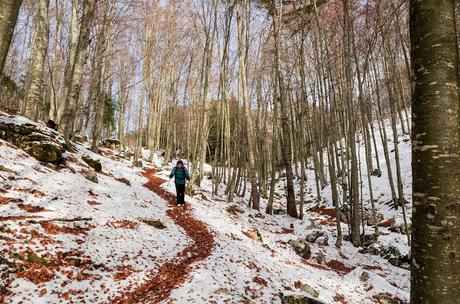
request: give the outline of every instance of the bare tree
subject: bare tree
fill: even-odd
[[[86,50],[90,42],[90,32],[97,0],[85,0],[82,5],[83,15],[82,15],[78,41],[75,52],[71,51],[70,55],[74,54],[75,57],[67,67],[70,71],[65,74],[69,75],[65,85],[68,86],[67,90],[67,95],[65,100],[63,114],[60,121],[60,128],[63,132],[66,139],[70,139],[74,131],[74,115],[77,109],[77,104],[79,97],[82,84],[83,70],[86,60]],[[70,48],[74,47],[71,43]],[[77,30],[75,27],[73,30]]]
[[[39,0],[36,4],[36,13],[34,23],[33,44],[33,48],[31,56],[28,76],[26,93],[24,101],[25,105],[24,110],[24,115],[33,120],[37,120],[39,113],[39,107],[42,102],[42,93],[43,89],[42,86],[45,63],[47,56],[49,41],[49,15],[48,17],[49,0]]]
[[[442,1],[428,0],[420,1],[412,0],[410,16],[412,66],[414,87],[412,96],[413,100],[412,118],[413,132],[412,162],[413,170],[413,230],[411,286],[411,303],[457,303],[460,298],[460,201],[460,149],[459,106],[460,102],[458,64],[459,58],[455,19],[455,0]]]
[[[248,92],[248,83],[246,74],[247,68],[246,63],[247,59],[243,50],[243,36],[245,29],[245,23],[250,21],[244,18],[246,14],[241,11],[240,2],[237,0],[236,8],[238,31],[238,46],[239,68],[241,85],[246,128],[246,129],[248,160],[248,172],[251,184],[251,191],[252,207],[257,210],[259,210],[259,195],[257,181],[255,161],[254,150],[254,140],[252,119],[251,117]],[[245,0],[243,2],[243,10],[247,10],[248,2]]]
[[[12,38],[17,20],[19,12],[22,2],[22,0],[0,0],[0,74],[2,74]]]

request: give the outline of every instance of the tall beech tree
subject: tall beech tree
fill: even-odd
[[[40,112],[37,107],[39,107],[42,103],[43,88],[42,87],[44,71],[45,71],[45,62],[47,57],[50,31],[48,11],[49,7],[49,0],[39,0],[36,4],[36,11],[34,20],[33,49],[30,59],[26,93],[24,102],[25,106],[24,112],[27,117],[33,120],[37,120]]]
[[[63,132],[66,139],[70,139],[74,132],[75,122],[74,116],[77,110],[77,104],[79,99],[83,75],[83,69],[87,59],[86,50],[91,41],[90,32],[93,21],[97,0],[84,0],[82,6],[82,11],[83,11],[80,25],[78,41],[77,44],[71,43],[70,48],[70,55],[75,57],[71,61],[71,63],[66,67],[70,70],[66,72],[66,80],[65,84],[67,87],[64,105],[63,114],[60,121],[60,127]],[[76,28],[72,27],[72,31],[76,31]],[[71,49],[75,46],[75,50]]]
[[[460,296],[460,152],[459,104],[460,102],[458,64],[459,58],[455,19],[455,0],[411,0],[410,5],[410,25],[413,83],[412,103],[413,139],[412,153],[413,187],[413,230],[411,286],[411,304],[437,303],[450,304],[458,303]]]
[[[8,53],[13,35],[19,12],[23,0],[0,0],[0,74],[4,73],[3,72],[4,66]]]
[[[142,147],[150,150],[148,160],[152,161],[157,151],[163,150],[165,165],[177,156],[187,159],[193,184],[199,185],[205,179],[210,179],[213,194],[229,201],[237,201],[237,196],[255,209],[266,208],[266,212],[277,214],[285,211],[290,217],[309,217],[310,206],[321,205],[331,196],[333,202],[339,247],[342,240],[351,240],[355,246],[363,245],[369,226],[374,226],[374,238],[379,237],[382,203],[388,203],[406,218],[404,232],[409,239],[410,224],[405,215],[411,211],[407,200],[408,178],[405,173],[404,151],[400,145],[411,140],[408,114],[411,94],[409,40],[409,6],[406,0],[341,1],[233,0],[147,0],[131,1],[109,0],[39,0],[27,2],[20,14],[20,25],[13,36],[20,1],[0,1],[1,60],[6,57],[5,42],[11,44],[0,88],[0,108],[5,109],[27,109],[29,118],[54,119],[67,139],[89,139],[95,152],[107,137],[119,138],[121,151],[132,150],[136,164],[143,158]],[[37,39],[40,32],[49,25],[49,34]],[[347,236],[340,235],[345,221],[348,225]],[[427,83],[433,88],[441,85],[437,79]],[[39,20],[38,7],[47,8]],[[380,186],[386,187],[387,196],[381,196]]]

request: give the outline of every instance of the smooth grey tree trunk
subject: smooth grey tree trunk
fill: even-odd
[[[0,74],[2,74],[14,31],[22,1],[23,0],[0,0]]]
[[[357,247],[361,245],[360,230],[359,193],[359,188],[358,164],[356,152],[356,138],[355,121],[353,97],[353,89],[351,47],[351,40],[350,33],[353,29],[352,23],[349,13],[350,8],[348,0],[343,0],[344,10],[344,50],[345,66],[346,88],[346,97],[348,128],[348,146],[351,160],[350,175],[350,196],[351,218],[351,237],[353,245]]]
[[[292,217],[297,218],[298,216],[295,199],[295,195],[293,183],[293,174],[291,148],[291,140],[289,128],[289,124],[288,101],[286,95],[286,90],[283,77],[281,70],[280,56],[281,42],[280,36],[281,32],[281,24],[282,8],[279,12],[273,16],[273,28],[275,48],[274,52],[275,60],[275,71],[279,89],[278,94],[278,101],[274,101],[280,103],[281,124],[283,144],[282,145],[282,155],[284,166],[286,170],[287,196],[287,214]]]
[[[67,94],[64,106],[64,110],[60,122],[60,127],[63,132],[66,139],[70,139],[74,131],[74,115],[77,110],[77,104],[82,84],[83,70],[86,60],[86,50],[90,42],[90,31],[93,20],[92,21],[97,1],[93,0],[85,0],[82,5],[83,15],[81,21],[78,43],[77,48],[74,54],[75,58],[73,60],[72,65],[66,68],[70,68],[68,83]]]
[[[30,60],[29,70],[26,93],[24,101],[25,103],[25,108],[24,113],[26,117],[35,121],[38,119],[39,107],[41,103],[43,90],[42,85],[46,59],[48,51],[50,29],[48,13],[49,4],[49,0],[39,0],[36,4],[36,13],[34,21],[33,48]]]
[[[413,228],[411,288],[411,304],[437,303],[450,304],[458,303],[460,296],[460,167],[459,103],[458,46],[455,21],[455,0],[410,0],[410,26],[413,82],[412,103],[413,144],[412,148],[413,186]]]
[[[244,16],[238,1],[236,4],[237,25],[238,37],[238,46],[239,68],[241,84],[246,130],[248,166],[248,174],[250,178],[251,186],[251,196],[253,209],[259,210],[260,207],[259,202],[259,194],[257,182],[256,169],[254,151],[254,141],[253,126],[250,111],[248,88],[248,84],[246,72],[246,64],[247,58],[243,52],[243,34],[245,30],[245,21],[249,23],[249,20],[244,20]],[[243,1],[243,10],[247,8],[247,2]]]

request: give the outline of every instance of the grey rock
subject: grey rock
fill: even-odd
[[[327,261],[326,258],[325,254],[323,252],[319,252],[319,253],[315,258],[316,262],[319,264],[326,264]]]
[[[286,210],[284,209],[273,209],[273,214],[276,215],[284,215],[286,214]]]
[[[98,183],[98,179],[96,171],[93,169],[89,169],[82,172],[82,173],[86,179],[87,179],[95,183]]]
[[[367,218],[367,224],[371,226],[375,225],[375,224],[379,223],[384,220],[384,217],[382,213],[378,212],[376,212],[375,217],[375,222],[372,213],[373,212],[368,212],[370,213],[366,213],[365,217]]]
[[[403,303],[403,301],[397,298],[385,293],[380,293],[382,294],[378,294],[373,297],[377,302],[377,303],[386,304],[399,304]]]
[[[310,259],[311,257],[311,251],[309,243],[307,241],[300,239],[296,239],[298,240],[291,240],[290,243],[294,251],[301,257],[305,259]]]
[[[101,160],[93,159],[87,155],[83,155],[85,156],[82,156],[82,160],[97,172],[101,172],[102,170],[102,165],[100,161]]]
[[[315,243],[316,240],[320,237],[326,234],[324,232],[319,230],[316,230],[310,233],[306,236],[305,240],[311,243]]]
[[[380,256],[385,259],[391,264],[396,267],[402,268],[405,269],[410,270],[411,264],[411,262],[410,255],[402,255],[399,250],[395,247],[390,245],[391,246],[383,246],[380,252]]]
[[[381,257],[385,259],[394,258],[399,258],[401,255],[400,251],[394,246],[391,245],[387,246],[382,246],[380,253]]]
[[[63,161],[62,153],[72,148],[72,147],[67,144],[63,136],[56,131],[22,117],[8,115],[0,112],[0,138],[13,144],[19,148],[25,151],[35,158],[40,161],[52,163],[59,163]]]
[[[360,280],[364,282],[367,282],[369,278],[369,273],[365,271],[363,271],[360,276]]]
[[[103,141],[103,145],[108,148],[113,149],[117,149],[121,146],[121,142],[117,139],[113,138],[107,138]]]
[[[317,239],[316,242],[319,245],[324,246],[328,246],[329,244],[328,245],[328,240],[329,238],[327,234],[324,234],[324,235]]]
[[[380,246],[378,246],[378,245],[374,243],[366,247],[364,247],[359,250],[359,253],[365,254],[378,255],[380,254]]]
[[[133,166],[141,168],[143,168],[143,164],[142,160],[136,160],[138,161],[133,161]]]
[[[282,292],[280,295],[281,303],[284,304],[325,304],[325,303],[311,297],[306,296],[302,295],[292,295],[294,294],[288,295],[284,295]]]
[[[315,298],[316,298],[319,296],[319,292],[317,292],[314,288],[309,285],[305,283],[299,282],[301,281],[297,281],[294,283],[294,287],[308,293],[309,294]]]

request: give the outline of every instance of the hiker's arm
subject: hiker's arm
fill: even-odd
[[[174,175],[175,172],[175,168],[172,169],[174,170],[172,170],[170,175],[169,176],[170,180]]]

